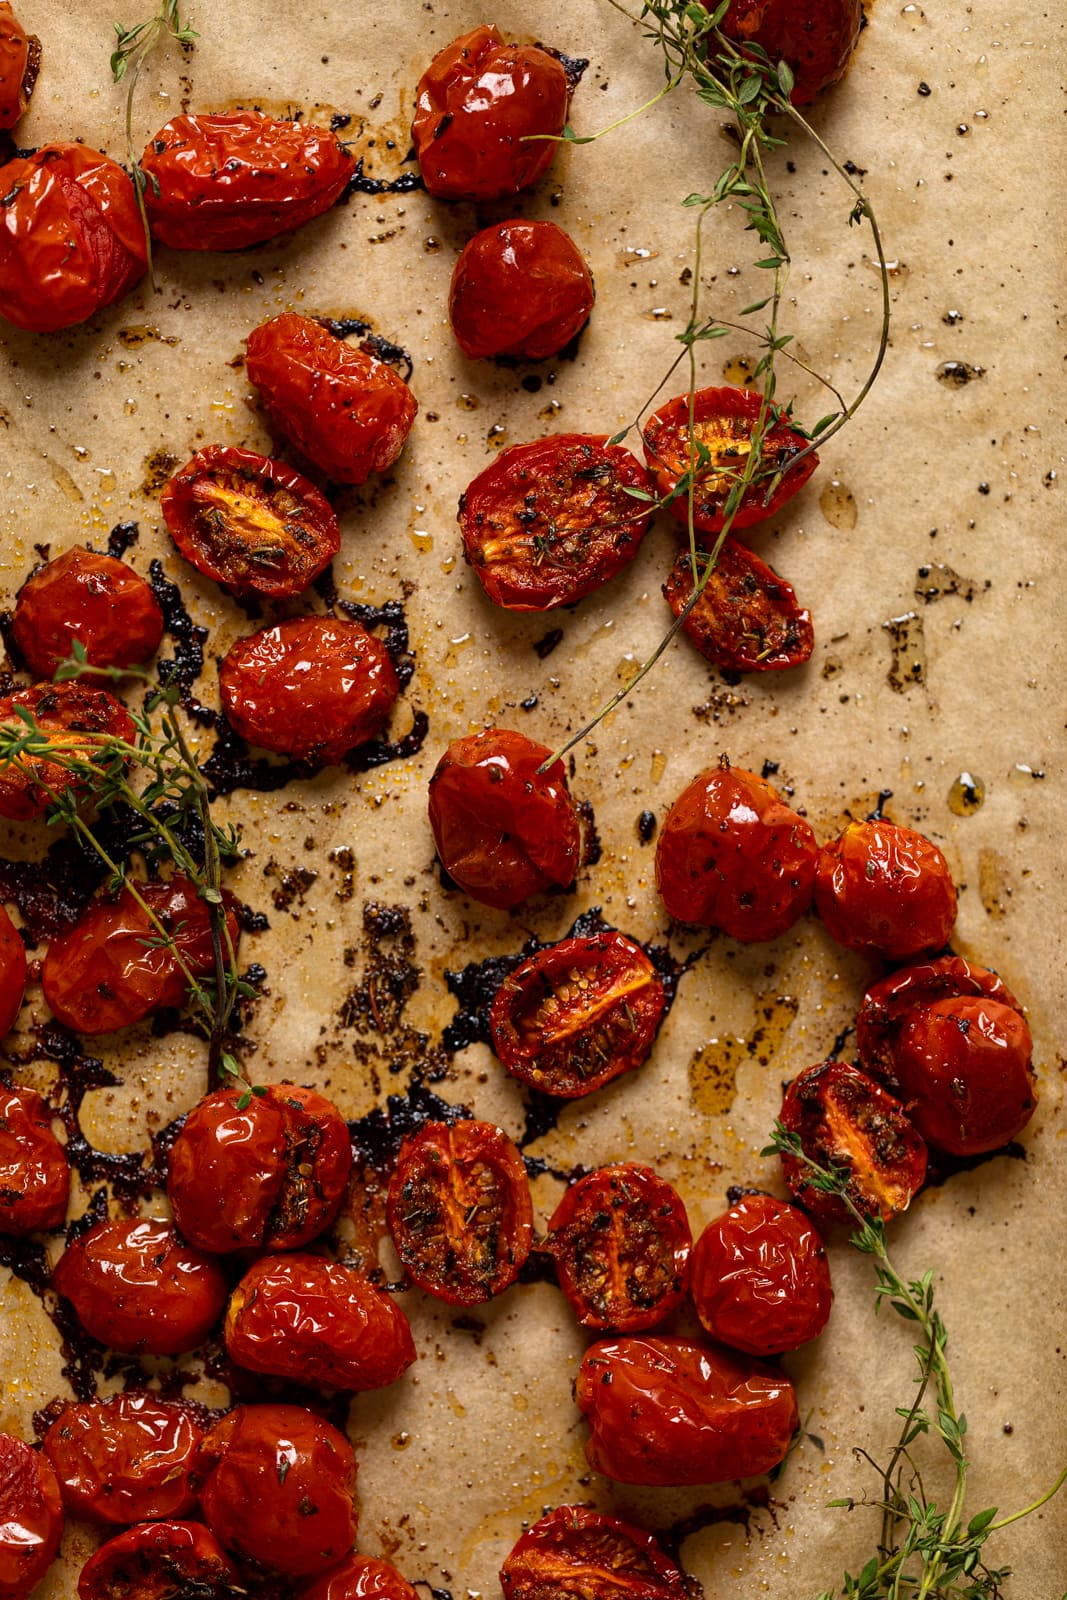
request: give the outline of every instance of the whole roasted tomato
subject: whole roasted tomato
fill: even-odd
[[[194,1510],[197,1498],[190,1484],[190,1470],[203,1433],[182,1406],[158,1400],[152,1396],[126,1392],[112,1398],[67,1405],[46,1434],[42,1445],[57,1475],[66,1509],[73,1515],[98,1522],[124,1525],[161,1518],[183,1517]]]
[[[751,42],[761,47],[773,65],[785,60],[793,72],[795,81],[790,97],[797,107],[811,102],[821,90],[838,81],[844,74],[857,41],[863,18],[862,0],[732,0],[721,25],[723,32],[740,43]]]
[[[488,1300],[511,1286],[530,1253],[533,1238],[532,1203],[525,1166],[518,1150],[500,1128],[484,1122],[462,1121],[452,1124],[429,1122],[403,1143],[389,1187],[387,1209],[389,1229],[405,1270],[419,1287],[450,1304],[474,1304]]]
[[[203,1438],[196,1467],[202,1510],[209,1528],[229,1551],[288,1578],[319,1575],[337,1564],[353,1547],[358,1520],[353,1502],[357,1465],[349,1441],[334,1426],[299,1406],[273,1404],[236,1407]]]
[[[165,624],[158,601],[149,584],[121,560],[76,546],[34,571],[17,595],[12,627],[15,642],[30,671],[39,679],[49,679],[71,654],[75,640],[84,647],[87,661],[95,666],[120,668],[149,661],[158,648]]]
[[[229,251],[256,244],[293,230],[329,209],[342,196],[357,162],[330,131],[307,123],[276,120],[252,109],[218,114],[185,114],[172,119],[152,138],[139,163],[148,181],[145,201],[154,238],[175,249]]]
[[[25,945],[5,909],[0,904],[0,1038],[6,1036],[13,1026],[21,1007],[27,978],[27,962]]]
[[[994,1000],[956,995],[913,1009],[908,1015],[897,1037],[892,1066],[906,1112],[928,1144],[953,1155],[969,1156],[997,1149],[1013,1140],[1029,1121],[1037,1104],[1036,1084],[1031,1062],[1032,1042],[1029,1026],[1016,1009]]]
[[[819,853],[814,892],[816,909],[832,937],[848,949],[879,954],[893,960],[909,960],[945,945],[957,916],[957,896],[948,865],[940,850],[922,834],[880,819],[850,823],[839,837],[825,844]]]
[[[0,169],[0,314],[15,325],[36,332],[56,331],[84,321],[121,298],[144,274],[147,262],[145,240],[132,183],[122,168],[103,154],[72,142],[44,145],[29,156],[18,156]]]
[[[982,998],[1008,1007],[1022,1016],[1022,1006],[998,975],[959,956],[950,955],[900,969],[869,987],[863,998],[856,1022],[856,1039],[861,1065],[873,1075],[893,1079],[896,1041],[902,1027],[913,1012],[927,1008],[936,1001],[958,997]]]
[[[648,494],[649,477],[630,452],[598,435],[562,434],[506,449],[471,482],[460,501],[459,520],[465,555],[491,601],[510,610],[540,611],[575,603],[605,584],[633,560],[651,520],[648,505],[628,494],[628,488]]]
[[[550,167],[566,119],[569,96],[568,76],[559,61],[537,46],[506,45],[495,26],[483,25],[457,39],[436,55],[418,83],[412,137],[426,190],[437,198],[484,200],[512,194],[537,182]]]
[[[241,448],[213,445],[198,452],[164,487],[159,506],[178,550],[200,572],[235,594],[260,594],[271,599],[289,598],[302,593],[337,554],[341,542],[337,518],[327,500],[305,476],[284,463]]]
[[[55,1291],[70,1300],[81,1323],[92,1338],[118,1352],[141,1355],[175,1355],[200,1346],[222,1317],[229,1287],[217,1261],[181,1241],[169,1221],[136,1218],[100,1222],[69,1243],[53,1273]]]
[[[0,129],[11,129],[26,110],[39,70],[41,55],[40,41],[36,36],[28,35],[15,15],[9,0],[0,0]]]
[[[694,1588],[684,1572],[669,1558],[652,1535],[630,1523],[581,1506],[564,1506],[549,1511],[523,1533],[501,1567],[500,1580],[505,1600],[565,1600],[572,1596],[577,1600],[693,1600]]]
[[[442,867],[466,895],[497,909],[510,909],[551,887],[567,888],[573,881],[580,861],[581,838],[576,808],[570,796],[562,763],[558,760],[543,774],[537,769],[552,756],[549,749],[514,731],[493,728],[453,741],[439,761],[429,783],[429,821]]]
[[[705,1484],[764,1474],[784,1458],[799,1420],[793,1384],[779,1371],[745,1356],[730,1354],[688,1340],[637,1335],[594,1344],[583,1357],[575,1387],[575,1400],[592,1428],[585,1455],[593,1469],[616,1481],[654,1486]]]
[[[90,688],[74,681],[55,684],[37,684],[0,698],[0,738],[21,741],[29,736],[34,744],[40,739],[54,741],[68,755],[92,763],[102,744],[113,739],[132,742],[136,726],[123,704],[105,690]],[[71,790],[78,794],[85,784],[70,768],[49,760],[46,752],[34,754],[31,747],[0,758],[0,816],[23,822],[48,811],[57,797]],[[36,726],[31,730],[22,713],[29,712]]]
[[[541,361],[559,352],[586,325],[595,299],[592,277],[584,258],[568,234],[551,222],[514,219],[485,228],[470,240],[458,258],[451,281],[449,314],[452,330],[463,354],[471,360],[504,357]]]
[[[178,1226],[184,1236],[201,1249],[220,1254],[246,1249],[293,1250],[309,1243],[331,1224],[341,1205],[353,1160],[347,1125],[334,1105],[314,1090],[284,1083],[269,1085],[261,1095],[227,1088],[208,1095],[190,1112],[168,1158],[167,1195]]]
[[[246,373],[273,425],[330,479],[347,484],[363,484],[371,474],[384,472],[399,458],[419,407],[410,388],[388,364],[375,358],[369,348],[352,345],[318,321],[288,311],[255,328],[247,340]]]
[[[0,1600],[23,1600],[44,1576],[57,1554],[64,1523],[63,1506],[55,1474],[46,1457],[16,1436],[0,1433]]]
[[[130,1528],[100,1546],[83,1566],[78,1586],[78,1600],[186,1600],[193,1595],[199,1600],[226,1600],[241,1588],[237,1569],[211,1532],[199,1522],[157,1521]]]
[[[52,1130],[52,1112],[32,1088],[0,1088],[0,1235],[22,1235],[61,1227],[65,1220],[70,1186],[70,1171],[65,1151]]]
[[[825,1246],[806,1214],[767,1194],[753,1193],[741,1196],[724,1215],[712,1221],[696,1241],[690,1259],[690,1292],[701,1323],[716,1340],[752,1355],[767,1356],[793,1350],[818,1336],[829,1318],[833,1296]]]
[[[391,1564],[379,1559],[353,1553],[343,1564],[297,1590],[296,1600],[418,1600],[418,1592]]]
[[[724,762],[698,776],[675,801],[660,832],[656,854],[657,887],[669,915],[681,921],[716,927],[744,942],[773,940],[793,925],[811,903],[818,850],[812,830],[806,821],[788,807],[769,783],[754,774]]]
[[[490,1008],[490,1032],[493,1050],[511,1075],[548,1094],[566,1098],[582,1097],[645,1062],[665,1007],[665,986],[642,947],[613,929],[587,937],[573,937],[539,950],[520,964],[502,981]]]
[[[705,658],[722,669],[739,672],[779,670],[800,665],[810,659],[815,643],[810,613],[799,606],[794,588],[739,542],[727,537],[701,593],[684,622],[683,629]],[[693,563],[689,551],[679,553],[662,590],[676,618],[682,614],[694,591]]]

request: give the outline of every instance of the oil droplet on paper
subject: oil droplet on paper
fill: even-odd
[[[746,386],[752,380],[755,370],[755,362],[748,356],[741,354],[727,358],[722,370],[724,378],[728,383],[739,386]]]
[[[998,920],[1006,915],[1013,892],[1013,886],[1010,880],[1006,861],[999,853],[989,847],[979,850],[979,895],[985,912],[991,919]]]
[[[736,1094],[736,1076],[744,1041],[733,1039],[711,1041],[694,1055],[689,1066],[689,1083],[693,1104],[704,1116],[715,1117],[725,1115],[732,1107]]]
[[[962,771],[954,781],[949,791],[948,802],[950,810],[957,816],[964,817],[973,815],[981,808],[985,797],[985,786],[982,780],[974,777],[968,771]]]
[[[833,527],[842,531],[849,531],[856,527],[858,516],[857,502],[850,489],[840,480],[832,479],[822,492],[820,499],[820,507],[825,518]]]

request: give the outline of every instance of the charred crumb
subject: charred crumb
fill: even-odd
[[[574,93],[590,63],[586,58],[571,57],[556,48],[537,42],[536,47],[558,61],[563,68],[567,77],[570,94]]]
[[[524,1126],[517,1142],[521,1151],[556,1128],[561,1114],[569,1102],[562,1098],[550,1096],[532,1087],[524,1089]]]
[[[850,1024],[838,1033],[832,1043],[825,1059],[833,1061],[839,1058],[849,1039],[855,1033],[855,1026]]]
[[[166,578],[161,561],[153,558],[149,568],[149,581],[163,614],[165,634],[174,641],[174,657],[159,660],[157,670],[162,684],[176,684],[181,692],[182,704],[192,718],[205,725],[217,725],[217,715],[206,709],[192,693],[192,686],[200,678],[204,664],[204,647],[208,634],[207,629],[193,622],[185,605],[177,584]]]
[[[418,172],[406,172],[391,180],[378,179],[367,176],[364,171],[364,157],[358,157],[355,169],[341,198],[343,203],[354,193],[375,196],[385,194],[406,194],[424,188],[423,180]]]
[[[335,589],[333,603],[347,618],[357,622],[369,632],[383,630],[382,641],[392,661],[402,689],[406,687],[413,675],[415,660],[410,648],[409,631],[404,606],[411,593],[410,587],[405,585],[402,599],[388,601],[380,607],[337,598]]]
[[[544,660],[553,652],[562,641],[564,636],[562,629],[557,628],[549,631],[533,644],[533,648],[539,659]]]
[[[519,1270],[517,1281],[523,1284],[542,1282],[553,1284],[559,1284],[554,1258],[549,1251],[534,1249]]]
[[[654,836],[657,824],[657,819],[654,812],[646,809],[639,814],[636,825],[638,837],[642,844],[649,844]]]
[[[311,869],[299,866],[284,869],[272,857],[263,869],[263,876],[275,881],[278,886],[271,890],[272,903],[277,911],[289,911],[296,900],[302,906],[307,892],[317,880],[319,874]]]
[[[887,801],[893,797],[893,791],[889,789],[883,789],[878,792],[876,807],[866,816],[866,821],[879,821],[884,819],[884,809]]]
[[[448,1104],[421,1083],[412,1083],[404,1094],[387,1095],[385,1106],[376,1108],[366,1115],[348,1123],[354,1162],[357,1168],[387,1170],[392,1168],[403,1142],[430,1121],[452,1123],[471,1119],[473,1114],[467,1107]]]
[[[402,374],[405,382],[409,382],[413,372],[414,364],[413,358],[405,348],[381,334],[374,332],[371,324],[360,318],[336,319],[322,317],[312,319],[342,341],[356,335],[360,340],[360,350],[384,363],[403,369]]]
[[[592,803],[585,798],[575,802],[575,809],[580,820],[582,842],[581,867],[595,866],[602,858],[602,847],[596,824]]]
[[[735,1206],[744,1198],[750,1196],[770,1196],[770,1191],[758,1187],[738,1185],[729,1185],[726,1194],[727,1203],[731,1207]]]
[[[238,906],[237,913],[242,931],[251,934],[256,934],[267,930],[271,927],[266,913],[255,911],[249,904],[241,902]]]
[[[109,533],[107,543],[107,554],[113,558],[121,560],[125,555],[137,542],[139,538],[139,524],[135,521],[127,521],[115,525]]]
[[[350,126],[352,121],[352,115],[348,113],[334,112],[331,116],[329,124],[330,131],[338,132]]]

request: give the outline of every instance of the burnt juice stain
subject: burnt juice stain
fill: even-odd
[[[549,631],[533,644],[533,648],[539,659],[544,660],[553,652],[562,641],[564,636],[562,629],[557,628]]]
[[[348,1123],[354,1163],[357,1169],[391,1169],[404,1141],[429,1122],[453,1123],[471,1119],[473,1114],[467,1107],[450,1105],[420,1082],[413,1082],[404,1093],[387,1095],[384,1107],[377,1107],[362,1117]]]
[[[163,614],[165,635],[174,641],[174,657],[159,660],[157,667],[159,679],[164,685],[175,684],[180,690],[183,707],[194,720],[209,726],[216,722],[216,714],[206,709],[192,693],[192,687],[200,677],[204,667],[204,645],[209,634],[206,628],[193,622],[177,585],[166,577],[160,560],[154,558],[149,565],[149,581]]]
[[[684,1517],[665,1527],[652,1529],[663,1548],[676,1560],[680,1559],[679,1552],[686,1539],[706,1527],[724,1523],[740,1525],[748,1531],[753,1516],[756,1512],[765,1510],[774,1515],[770,1490],[765,1484],[742,1491],[740,1500],[722,1505],[703,1504]]]
[[[136,521],[118,523],[110,532],[107,541],[107,554],[116,559],[122,559],[128,551],[139,540],[139,527]]]
[[[581,866],[586,867],[595,866],[602,858],[602,845],[596,825],[592,803],[586,799],[575,801],[575,809],[580,820],[582,843],[582,855]]]
[[[563,68],[567,78],[570,94],[574,93],[590,63],[588,58],[571,57],[554,47],[538,42],[536,47],[557,60]]]
[[[213,798],[243,789],[264,793],[276,792],[292,782],[314,778],[322,769],[320,765],[310,761],[280,760],[252,757],[247,743],[220,718],[216,723],[217,733],[211,753],[201,766],[201,771],[210,784]],[[372,740],[356,748],[345,757],[344,764],[352,773],[366,771],[393,761],[409,759],[420,751],[429,730],[429,719],[423,711],[415,711],[410,731],[396,741]]]
[[[389,194],[406,194],[425,188],[420,173],[414,172],[403,173],[391,180],[373,178],[366,175],[364,169],[364,157],[358,157],[355,168],[342,197],[342,201],[347,200],[352,194],[357,193],[374,196]]]
[[[312,319],[340,340],[356,336],[360,338],[360,349],[384,363],[400,368],[405,382],[410,381],[414,366],[413,358],[403,346],[374,331],[371,324],[361,318],[318,318]]]
[[[1014,1140],[997,1149],[968,1156],[953,1156],[930,1149],[928,1168],[923,1188],[939,1188],[958,1173],[971,1171],[991,1160],[1001,1157],[1026,1162],[1028,1158],[1026,1147]]]

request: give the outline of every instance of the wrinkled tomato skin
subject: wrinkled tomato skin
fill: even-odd
[[[4,907],[0,904],[0,1038],[5,1037],[11,1030],[20,1011],[27,979],[27,961],[25,945]]]
[[[863,17],[861,0],[733,0],[720,26],[725,34],[739,43],[753,42],[764,50],[773,65],[785,60],[794,72],[794,85],[789,99],[797,106],[809,104],[824,89],[843,78],[858,39]]]
[[[504,980],[493,998],[489,1018],[492,1048],[510,1074],[546,1094],[576,1099],[641,1066],[650,1052],[666,1002],[662,980],[640,945],[613,929],[591,936],[570,938],[540,950],[517,966]]]
[[[64,1523],[63,1507],[58,1483],[47,1457],[14,1435],[0,1434],[0,1600],[23,1600],[44,1576],[57,1554]]]
[[[322,765],[339,764],[348,752],[382,731],[401,688],[386,646],[357,622],[311,616],[290,619],[234,642],[219,668],[221,700],[227,720],[239,735],[259,748]]]
[[[429,820],[438,856],[445,871],[466,895],[496,909],[509,910],[546,889],[570,887],[580,863],[581,839],[577,811],[570,795],[562,762],[557,760],[544,774],[537,769],[552,756],[550,750],[517,732],[495,728],[453,741],[441,758],[429,783]]]
[[[49,679],[71,654],[75,640],[84,645],[87,661],[94,666],[123,668],[150,660],[160,645],[164,623],[160,606],[149,584],[121,560],[76,546],[35,571],[18,592],[12,624],[13,638],[30,671],[39,679]]]
[[[117,738],[131,743],[136,732],[133,721],[123,704],[105,690],[85,687],[76,681],[55,684],[37,684],[0,698],[0,723],[21,735],[28,731],[16,708],[29,709],[43,734],[62,738],[81,733],[89,736],[83,744],[69,737],[70,747],[91,757],[94,739]],[[8,764],[0,764],[0,817],[22,822],[41,815],[54,804],[53,797],[71,790],[77,792],[84,786],[66,769],[44,757],[23,754]]]
[[[805,1070],[788,1086],[779,1118],[785,1130],[799,1136],[806,1157],[824,1167],[843,1168],[849,1172],[848,1196],[862,1215],[879,1215],[885,1222],[905,1210],[924,1182],[927,1166],[927,1147],[897,1099],[859,1069],[846,1062],[828,1060]],[[783,1174],[795,1200],[817,1219],[851,1222],[855,1220],[842,1198],[816,1190],[808,1180],[808,1169],[798,1157],[782,1155]]]
[[[690,1261],[690,1291],[701,1325],[715,1340],[751,1355],[763,1357],[797,1349],[820,1334],[829,1317],[833,1296],[825,1246],[806,1214],[767,1194],[746,1194],[706,1228],[694,1245]]]
[[[765,1474],[784,1458],[799,1420],[793,1384],[778,1371],[746,1356],[724,1352],[689,1340],[637,1335],[594,1344],[582,1359],[574,1395],[592,1430],[585,1452],[590,1467],[615,1481],[652,1486],[680,1486],[713,1483]]]
[[[0,1088],[0,1235],[19,1236],[60,1227],[65,1220],[70,1188],[70,1170],[65,1152],[52,1130],[52,1112],[32,1088]]]
[[[562,1505],[548,1512],[524,1532],[506,1558],[499,1574],[505,1600],[597,1600],[693,1600],[695,1590],[684,1572],[666,1554],[652,1535],[631,1523],[584,1507]]]
[[[334,482],[362,485],[372,473],[386,472],[400,456],[417,412],[417,402],[407,383],[386,363],[340,337],[315,320],[288,311],[255,328],[247,339],[246,374],[274,427]]]
[[[682,626],[703,657],[726,671],[759,672],[788,669],[806,663],[814,650],[814,632],[809,611],[800,607],[793,587],[739,542],[726,538],[703,590]],[[662,590],[676,618],[682,614],[695,588],[690,552],[684,551],[678,555]]]
[[[514,219],[483,229],[468,242],[457,260],[450,287],[449,316],[454,336],[464,355],[471,360],[504,357],[542,362],[563,349],[587,323],[595,298],[591,271],[568,233],[551,222]]]
[[[451,1305],[482,1303],[510,1287],[530,1254],[533,1240],[532,1202],[525,1166],[517,1148],[497,1126],[468,1119],[454,1124],[428,1123],[403,1143],[388,1190],[387,1215],[389,1229],[405,1270],[418,1287]]]
[[[630,452],[598,435],[563,434],[508,448],[471,482],[460,501],[459,520],[465,556],[491,602],[514,611],[541,611],[576,603],[618,574],[634,559],[651,520],[647,506],[625,492],[629,488],[650,492],[648,475]]]
[[[383,1560],[353,1553],[341,1566],[303,1586],[297,1592],[296,1600],[418,1600],[418,1592],[393,1566]]]
[[[182,1600],[193,1594],[200,1600],[223,1600],[240,1588],[239,1572],[211,1532],[200,1523],[166,1520],[130,1528],[100,1546],[83,1566],[78,1586],[78,1600]]]
[[[174,1355],[199,1347],[221,1320],[229,1288],[218,1262],[181,1241],[168,1221],[136,1218],[98,1223],[68,1245],[53,1273],[55,1291],[70,1300],[83,1327],[99,1343],[126,1354]]]
[[[332,1425],[297,1405],[238,1406],[209,1431],[201,1444],[196,1470],[203,1513],[208,1526],[225,1548],[269,1571],[289,1577],[317,1576],[335,1566],[353,1547],[358,1521],[353,1501],[357,1467],[349,1441]]]
[[[39,70],[41,51],[40,41],[36,36],[27,35],[8,0],[0,0],[0,129],[12,129],[26,110]]]
[[[106,1401],[97,1400],[68,1405],[45,1435],[43,1447],[56,1473],[66,1509],[72,1515],[100,1523],[124,1525],[164,1518],[180,1518],[194,1511],[197,1498],[190,1484],[190,1469],[203,1433],[182,1407],[143,1394],[121,1393]]]
[[[846,948],[898,960],[910,960],[943,947],[952,932],[957,916],[957,896],[948,865],[939,848],[918,832],[880,820],[850,823],[839,837],[824,845],[819,853],[814,892],[816,909],[831,936]]]
[[[998,1149],[1012,1141],[1030,1120],[1037,1103],[1035,1079],[1031,1063],[1032,1039],[1026,1020],[1012,1007],[992,1000],[959,996],[935,1001],[908,1014],[898,1037],[894,1054],[894,1075],[907,1113],[928,1144],[948,1154],[967,1157]]]
[[[656,851],[656,884],[669,915],[679,921],[717,927],[738,940],[750,942],[772,940],[789,929],[810,906],[818,850],[810,824],[789,808],[767,781],[745,770],[722,765],[700,774],[674,802],[661,830]]]
[[[185,114],[170,120],[147,146],[140,163],[147,179],[145,202],[154,238],[177,250],[234,251],[291,231],[328,210],[342,195],[355,169],[356,158],[343,148],[331,131],[309,124],[277,120],[251,109],[218,114]]]
[[[496,27],[483,25],[457,39],[434,57],[418,83],[412,137],[425,188],[435,198],[484,200],[511,195],[536,183],[550,167],[566,118],[570,91],[566,73],[559,61],[537,46],[506,45]]]
[[[928,1007],[936,1001],[960,996],[983,998],[1011,1008],[1022,1016],[1022,1006],[998,975],[959,956],[949,955],[898,970],[867,988],[856,1022],[856,1042],[862,1068],[876,1077],[885,1077],[893,1088],[895,1046],[900,1030],[913,1011]]]

